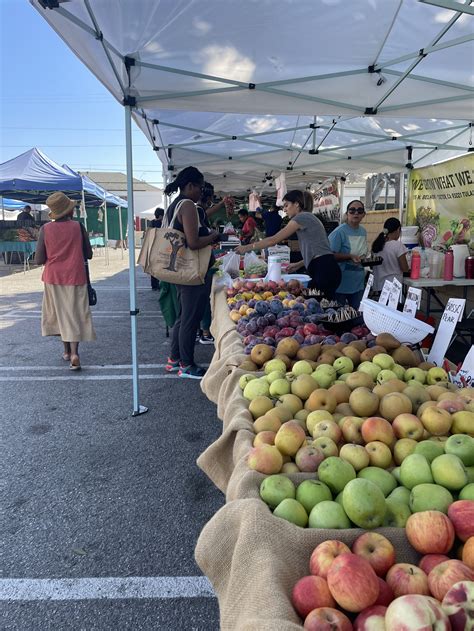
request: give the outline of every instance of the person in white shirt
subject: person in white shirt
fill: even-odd
[[[385,221],[383,230],[374,241],[372,245],[372,252],[381,256],[383,260],[382,264],[378,266],[374,266],[374,291],[378,292],[382,290],[385,280],[392,281],[395,277],[402,283],[403,273],[409,271],[409,267],[406,258],[407,248],[400,242],[401,224],[399,220],[395,218],[390,218]]]

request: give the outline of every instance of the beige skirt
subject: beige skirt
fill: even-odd
[[[45,283],[42,307],[42,336],[60,336],[63,342],[73,342],[92,341],[96,339],[88,298],[87,285],[76,286],[70,285],[57,285]]]

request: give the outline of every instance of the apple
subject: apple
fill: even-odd
[[[306,401],[304,407],[311,412],[318,410],[326,410],[333,414],[337,405],[337,401],[334,395],[328,392],[328,390],[321,388],[314,390]]]
[[[445,383],[440,382],[438,385],[427,385],[425,389],[429,394],[431,398],[435,401],[437,401],[437,398],[443,393],[447,392],[447,383],[443,382]]]
[[[323,607],[314,609],[309,613],[304,622],[304,627],[305,631],[352,631],[352,624],[347,616],[338,610],[330,607]]]
[[[448,616],[452,627],[452,631],[462,631],[473,627],[473,619],[474,615],[473,611],[474,601],[474,583],[471,581],[460,581],[452,586],[445,595],[442,602],[442,607],[444,611]]]
[[[391,424],[383,418],[377,417],[368,417],[362,425],[361,430],[362,437],[366,443],[374,441],[380,441],[390,446],[394,440],[394,431]]]
[[[411,490],[414,487],[420,484],[427,483],[433,483],[433,477],[431,471],[430,465],[426,458],[419,454],[412,453],[403,460],[400,467],[400,475],[403,486]]]
[[[295,462],[301,472],[306,472],[315,473],[318,469],[320,463],[324,460],[325,456],[323,452],[320,448],[310,445],[303,445],[297,452],[295,456]]]
[[[440,604],[433,598],[427,596],[416,594],[411,594],[397,598],[388,606],[385,618],[386,631],[428,631],[432,629],[438,631],[451,631],[451,626],[447,616],[444,612]]]
[[[354,621],[353,626],[354,631],[385,631],[385,613],[388,607],[380,605],[374,605],[365,609],[358,615]]]
[[[244,390],[246,385],[252,380],[257,378],[257,376],[253,374],[249,373],[242,375],[239,380],[239,387],[243,390]]]
[[[447,393],[447,395],[442,395],[443,398],[438,400],[436,407],[444,410],[451,414],[464,410],[464,403],[462,399],[454,397],[453,393]]]
[[[326,580],[320,576],[311,575],[303,577],[297,581],[292,590],[291,599],[293,606],[303,620],[313,609],[320,607],[335,607],[336,604],[329,590]]]
[[[315,425],[319,422],[324,420],[328,420],[333,421],[334,419],[333,415],[329,411],[325,410],[317,410],[315,411],[309,412],[306,418],[306,423],[307,429],[309,434],[312,435],[313,429]]]
[[[337,377],[337,372],[335,368],[331,365],[325,364],[320,364],[317,368],[312,374],[312,376],[316,381],[320,388],[328,388],[333,384]]]
[[[313,369],[309,361],[301,360],[294,363],[292,367],[291,372],[296,376],[304,374],[310,375],[313,373]]]
[[[418,414],[418,412],[423,404],[429,402],[437,406],[436,402],[432,401],[430,395],[426,390],[424,386],[415,381],[411,381],[403,391],[403,395],[404,394],[409,397],[412,403],[413,411]]]
[[[342,504],[347,515],[352,522],[361,528],[370,529],[379,527],[383,522],[387,508],[386,507],[385,496],[378,486],[369,480],[358,478],[350,481],[345,485],[342,498]]]
[[[393,452],[394,460],[397,465],[400,465],[406,457],[415,452],[416,446],[418,443],[414,440],[410,438],[402,438],[397,440],[393,448]]]
[[[295,395],[303,401],[306,401],[310,396],[313,391],[317,389],[317,385],[310,375],[305,374],[301,374],[295,379],[291,381],[291,393]]]
[[[283,455],[295,456],[298,451],[305,441],[306,434],[303,428],[294,419],[282,424],[282,425],[276,434],[275,439],[275,445]]]
[[[269,396],[269,383],[260,379],[253,379],[246,384],[243,391],[243,396],[250,401],[260,396]]]
[[[359,612],[375,603],[379,593],[379,586],[376,574],[369,562],[364,558],[352,553],[345,553],[338,556],[333,562],[329,568],[327,578],[329,590],[339,606],[350,612]]]
[[[325,437],[330,438],[336,443],[340,441],[342,436],[342,432],[339,426],[333,421],[322,420],[315,424],[312,431],[312,435],[314,439],[321,437]]]
[[[415,448],[414,453],[422,455],[431,463],[436,457],[444,453],[444,444],[439,442],[435,442],[430,440],[423,440],[417,444]]]
[[[271,384],[276,380],[285,378],[285,372],[275,371],[271,371],[266,377],[267,383]]]
[[[345,442],[354,444],[363,445],[364,443],[361,432],[361,428],[365,418],[354,416],[346,416],[341,419],[340,425]]]
[[[440,485],[452,491],[460,491],[468,482],[466,469],[462,461],[456,456],[452,454],[443,454],[434,459],[431,465],[432,472],[435,483]]]
[[[406,369],[402,366],[399,364],[394,364],[391,369],[395,374],[397,379],[399,380],[403,380],[405,375]]]
[[[262,481],[260,485],[260,498],[273,509],[285,498],[295,498],[296,489],[294,484],[287,476],[276,474],[269,476]]]
[[[375,532],[366,532],[359,536],[354,542],[352,546],[352,552],[366,559],[370,564],[378,576],[383,577],[395,562],[395,550],[392,544],[387,538],[380,534]]]
[[[344,489],[347,483],[356,478],[356,473],[352,465],[348,462],[339,457],[332,456],[323,460],[318,469],[318,478],[327,485],[333,493],[337,494]]]
[[[449,491],[443,487],[435,484],[425,483],[414,486],[411,491],[409,505],[412,512],[415,513],[430,510],[435,510],[447,514],[449,506],[454,502],[453,497]]]
[[[397,481],[391,473],[384,469],[377,467],[369,466],[358,472],[357,477],[368,480],[376,484],[382,491],[386,498],[397,486]]]
[[[370,461],[369,455],[363,446],[355,444],[347,443],[342,446],[339,452],[339,457],[348,462],[353,466],[356,472],[362,470],[369,465]]]
[[[391,464],[392,460],[392,454],[390,449],[385,443],[378,441],[373,441],[366,444],[365,448],[368,454],[369,454],[370,464],[375,467],[379,467],[384,469],[388,468]]]
[[[381,371],[381,367],[369,361],[362,361],[357,368],[357,372],[361,372],[365,373],[371,377],[374,381],[377,379],[378,375]]]
[[[462,500],[469,500],[474,501],[474,483],[470,482],[472,483],[468,483],[460,492],[459,495],[459,499]]]
[[[451,559],[438,564],[433,568],[428,576],[428,582],[432,595],[441,602],[446,594],[453,585],[461,581],[474,581],[474,571],[459,560]]]
[[[391,356],[385,353],[378,353],[373,357],[372,362],[378,366],[382,369],[390,369],[394,366],[395,362]]]
[[[465,411],[455,412],[452,416],[453,422],[452,429],[452,433],[461,434],[466,434],[470,436],[470,437],[474,437],[474,410],[470,411]]]
[[[336,444],[332,439],[325,437],[319,437],[312,441],[311,445],[320,449],[323,453],[326,458],[332,456],[338,456],[339,450]]]
[[[295,499],[289,498],[282,500],[274,510],[272,514],[301,527],[306,527],[308,520],[308,516],[302,504]]]
[[[474,571],[474,537],[470,537],[464,544],[462,550],[462,561],[469,567]]]
[[[447,554],[453,546],[455,534],[454,528],[449,518],[443,512],[431,510],[412,514],[408,519],[406,525],[406,534],[409,541],[414,548],[421,554]]]
[[[296,395],[292,394],[287,394],[279,397],[276,405],[283,407],[291,411],[293,415],[303,408],[303,402]]]
[[[430,406],[425,409],[421,415],[421,421],[426,430],[433,436],[443,436],[447,434],[452,426],[453,420],[450,413],[445,410]]]
[[[448,376],[447,372],[443,369],[438,367],[433,368],[429,369],[426,378],[426,383],[430,385],[437,385],[440,383],[448,383]]]
[[[428,575],[435,566],[450,559],[446,555],[436,554],[427,554],[429,555],[424,555],[421,559],[419,563],[419,567]]]
[[[404,528],[411,513],[408,503],[388,497],[386,500],[386,511],[383,523],[383,527],[389,527]]]
[[[430,590],[428,584],[428,577],[423,570],[414,565],[406,563],[396,563],[388,571],[385,579],[387,583],[392,590],[396,598],[410,594],[430,595]]]
[[[270,431],[264,431],[257,433],[257,434],[254,439],[253,444],[254,447],[264,443],[272,445],[274,444],[274,439],[276,435],[276,432]]]
[[[376,601],[373,605],[379,605],[387,607],[395,598],[393,592],[384,579],[378,576],[379,590],[379,594]]]
[[[394,500],[405,503],[408,507],[410,498],[411,491],[403,486],[399,486],[392,491],[387,498],[388,499]],[[393,475],[393,470],[391,471],[392,475]]]
[[[380,415],[384,418],[391,422],[398,416],[405,413],[412,413],[413,407],[412,403],[409,397],[400,392],[394,392],[387,394],[381,398],[379,407]]]
[[[326,529],[347,529],[351,527],[350,521],[344,511],[343,507],[337,502],[328,500],[324,500],[316,504],[312,510],[309,516],[308,526],[311,528]]]
[[[281,374],[285,374],[287,368],[285,363],[281,359],[275,358],[266,362],[264,368],[264,372],[268,375],[273,372],[276,371]]]
[[[461,499],[451,504],[448,510],[448,516],[453,524],[456,535],[461,541],[466,542],[469,538],[474,536],[474,500],[465,500]]]
[[[413,381],[422,384],[426,383],[426,378],[427,374],[426,371],[416,367],[411,367],[413,368],[409,368],[405,371],[404,378],[405,382],[411,382]]]
[[[318,480],[308,479],[300,483],[296,489],[296,498],[303,506],[309,515],[316,504],[325,500],[332,500],[332,495],[328,486]]]
[[[373,392],[367,388],[361,387],[353,390],[349,398],[349,404],[356,415],[363,417],[368,417],[376,413],[379,407],[379,397]]]
[[[326,579],[329,568],[333,562],[339,555],[351,552],[348,546],[342,542],[337,540],[326,540],[319,544],[313,551],[310,558],[310,562],[309,566],[311,574],[320,576]]]
[[[471,437],[465,434],[454,434],[449,437],[445,444],[445,452],[448,454],[453,454],[460,458],[465,466],[474,466],[474,438]]]
[[[422,439],[424,428],[423,424],[416,415],[409,413],[403,413],[394,418],[392,425],[396,438],[409,438],[418,441]]]
[[[277,447],[270,445],[264,443],[264,444],[251,448],[247,457],[247,463],[249,468],[266,474],[275,474],[280,472],[283,465],[283,459],[281,454]]]
[[[269,393],[271,397],[277,398],[280,396],[285,395],[290,393],[291,387],[290,383],[284,378],[280,378],[275,380],[270,383],[269,389]]]
[[[335,360],[332,367],[336,370],[338,375],[352,373],[354,369],[354,365],[352,360],[348,357],[344,356],[345,357],[340,357]]]
[[[376,380],[379,385],[383,384],[390,381],[390,380],[397,379],[397,375],[392,370],[388,370],[382,369],[378,374]]]

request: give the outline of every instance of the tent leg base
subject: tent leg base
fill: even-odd
[[[147,411],[148,413],[149,408],[145,406],[139,405],[139,408],[137,412],[136,410],[132,412],[132,417],[138,416],[146,413]]]

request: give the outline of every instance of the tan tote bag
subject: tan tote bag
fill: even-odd
[[[176,206],[172,219],[169,224],[164,217],[162,228],[149,228],[146,232],[138,261],[146,273],[150,274],[159,280],[179,285],[197,285],[204,284],[209,265],[212,247],[208,246],[198,250],[192,250],[186,246],[185,233],[172,227],[183,202],[189,200],[181,200]],[[199,224],[199,214],[196,206],[196,210]]]

